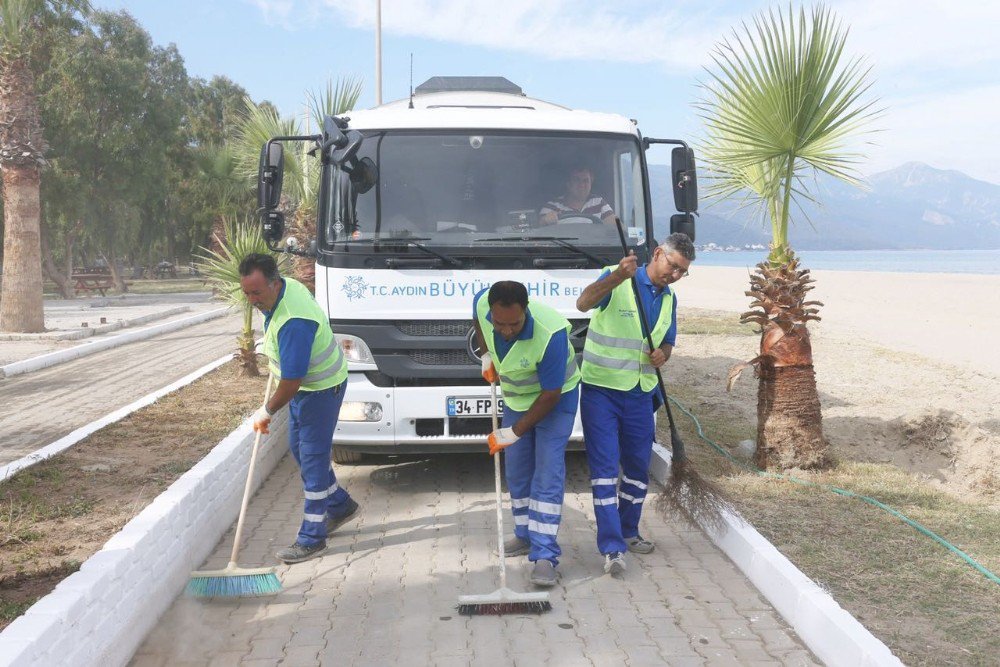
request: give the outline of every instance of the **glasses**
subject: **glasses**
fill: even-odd
[[[662,255],[663,258],[668,267],[668,272],[674,275],[680,274],[681,277],[686,277],[690,275],[688,270],[683,267],[679,266],[667,258],[666,255]]]

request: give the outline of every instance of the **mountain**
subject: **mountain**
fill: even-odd
[[[806,203],[801,211],[793,209],[793,221],[789,234],[793,248],[818,250],[851,249],[971,249],[1000,248],[1000,185],[977,180],[958,171],[937,169],[918,162],[909,162],[897,168],[869,176],[866,190],[856,188],[823,174],[811,185],[821,206]],[[738,202],[727,200],[707,205],[703,198],[697,223],[697,244],[713,242],[723,246],[770,243],[770,227],[746,209],[739,210]],[[650,165],[656,238],[665,237],[673,207],[669,181],[669,166]]]

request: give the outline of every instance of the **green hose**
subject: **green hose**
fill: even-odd
[[[763,471],[750,464],[735,458],[720,446],[705,435],[699,420],[676,399],[672,396],[668,396],[669,400],[691,419],[697,430],[697,435],[730,461],[736,465],[761,476],[786,480],[806,486],[813,486],[823,488],[839,495],[858,499],[886,511],[912,527],[921,533],[931,538],[963,559],[968,564],[994,583],[1000,585],[1000,578],[957,547],[917,522],[891,507],[873,498],[830,485],[813,482],[788,475]]]

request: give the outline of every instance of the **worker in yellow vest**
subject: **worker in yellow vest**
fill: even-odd
[[[649,263],[639,268],[634,253],[623,258],[618,265],[606,267],[598,279],[586,288],[577,299],[577,307],[582,313],[593,309],[582,360],[581,414],[597,528],[598,550],[605,556],[604,571],[620,577],[626,569],[625,552],[650,553],[655,544],[639,535],[639,520],[648,485],[648,469],[655,433],[654,414],[663,397],[655,370],[666,363],[676,342],[676,296],[669,286],[687,274],[696,252],[688,235],[675,233],[654,250]],[[642,327],[631,279],[634,275],[654,347],[650,350]]]
[[[331,463],[332,439],[347,383],[347,363],[330,327],[329,319],[306,287],[294,279],[280,277],[274,257],[266,254],[249,254],[240,264],[241,287],[251,304],[264,314],[264,352],[268,359],[270,372],[278,382],[275,391],[253,416],[254,430],[267,433],[272,416],[287,404],[289,408],[289,448],[299,467],[304,488],[304,515],[297,538],[292,545],[276,552],[277,558],[286,563],[298,563],[320,555],[326,548],[327,535],[355,515],[359,506],[337,482]]]
[[[569,338],[570,322],[553,308],[536,301],[529,302],[526,286],[516,281],[500,281],[475,295],[473,305],[474,321],[480,349],[486,350],[482,356],[483,377],[489,382],[499,382],[504,402],[502,426],[490,434],[488,440],[492,456],[506,447],[506,478],[511,498],[515,537],[504,544],[507,557],[527,554],[533,565],[530,579],[536,586],[549,587],[557,584],[558,576],[556,568],[561,551],[557,541],[565,481],[565,449],[573,428],[578,404],[580,374]]]

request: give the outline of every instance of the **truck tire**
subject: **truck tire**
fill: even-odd
[[[333,445],[332,452],[332,459],[335,464],[352,464],[360,462],[362,455],[360,452],[350,451]]]

